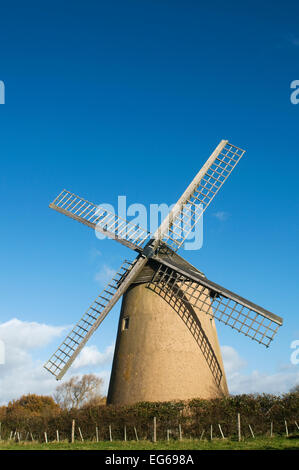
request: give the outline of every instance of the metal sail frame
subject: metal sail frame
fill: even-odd
[[[222,140],[187,188],[171,211],[153,235],[136,225],[64,189],[50,205],[51,208],[103,233],[139,253],[133,262],[125,261],[119,270],[68,335],[44,366],[58,380],[62,378],[90,337],[151,258],[160,263],[156,273],[148,286],[154,290],[169,289],[176,295],[183,291],[187,296],[192,307],[208,305],[202,298],[204,293],[215,308],[207,313],[250,337],[267,346],[282,323],[282,319],[212,282],[195,272],[184,272],[177,265],[159,258],[159,249],[163,247],[174,253],[181,247],[200,218],[246,151],[230,144],[227,140]],[[270,323],[264,324],[266,318]]]
[[[150,236],[148,232],[137,225],[127,221],[114,213],[102,207],[92,203],[64,189],[54,200],[49,207],[100,232],[128,247],[137,251],[141,251],[142,247],[146,244]]]
[[[57,378],[57,380],[61,379],[67,370],[72,364],[91,336],[99,326],[115,304],[127,289],[138,273],[146,263],[146,258],[138,257],[132,262],[125,260],[111,280],[87,310],[55,352],[45,364],[44,367],[46,369]]]
[[[231,291],[209,280],[204,276],[197,273],[184,270],[164,259],[160,259],[159,265],[152,279],[148,284],[148,287],[158,294],[170,290],[178,298],[187,298],[189,303],[193,308],[201,310],[212,317],[256,341],[268,347],[283,322],[282,318],[272,313]],[[160,258],[152,258],[157,261]]]

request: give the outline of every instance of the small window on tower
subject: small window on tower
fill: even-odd
[[[129,328],[129,317],[125,317],[123,320],[123,328],[121,329],[126,330]]]

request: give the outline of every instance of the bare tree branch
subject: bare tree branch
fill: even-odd
[[[97,400],[102,398],[101,389],[103,383],[103,379],[93,374],[86,374],[81,377],[77,376],[72,377],[67,381],[57,386],[54,395],[54,399],[63,409],[79,408],[88,402]]]

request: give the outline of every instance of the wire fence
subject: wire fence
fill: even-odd
[[[31,441],[47,442],[56,441],[133,441],[144,440],[157,441],[191,439],[230,439],[237,440],[267,436],[287,436],[299,434],[299,394],[295,393],[280,397],[267,395],[255,396],[245,395],[212,400],[193,400],[189,402],[142,403],[130,407],[100,406],[86,407],[79,409],[66,410],[49,413],[41,412],[29,414],[19,410],[8,412],[1,417],[0,428],[0,440]]]
[[[289,422],[285,420],[282,422],[272,422],[265,426],[264,432],[249,424],[240,419],[240,425],[238,425],[238,419],[236,416],[235,431],[231,423],[215,423],[204,427],[199,424],[196,432],[185,427],[180,424],[166,426],[161,424],[158,420],[148,423],[147,429],[137,426],[130,426],[126,425],[119,427],[110,424],[105,426],[101,425],[86,429],[79,423],[74,420],[70,424],[69,429],[56,429],[47,427],[45,431],[36,431],[33,427],[23,428],[17,428],[13,430],[3,428],[0,441],[7,441],[12,440],[16,442],[61,442],[90,441],[94,442],[107,441],[140,441],[149,440],[153,442],[175,440],[180,441],[185,439],[202,440],[227,439],[239,441],[261,437],[290,436],[295,436],[299,437],[299,421]]]

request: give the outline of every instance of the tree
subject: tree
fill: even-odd
[[[30,416],[45,415],[43,416],[59,413],[60,409],[59,405],[55,402],[51,396],[45,396],[33,394],[29,394],[21,396],[18,400],[14,400],[8,403],[7,410],[6,409],[7,415],[15,415]]]
[[[290,393],[299,393],[299,384],[298,384],[294,386],[290,389]]]
[[[7,410],[6,406],[0,406],[0,422],[1,422],[5,419],[6,415],[6,410]]]
[[[101,389],[103,383],[103,379],[93,374],[86,374],[81,377],[75,376],[66,382],[59,385],[56,389],[54,396],[55,402],[65,409],[79,408],[88,403],[89,402],[98,402],[102,398]]]
[[[89,400],[85,402],[84,401],[83,407],[85,408],[92,407],[96,407],[103,406],[107,404],[107,398],[106,396],[98,395],[94,397],[93,397]]]

